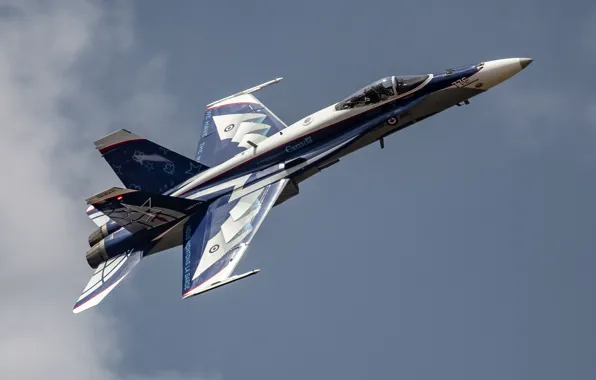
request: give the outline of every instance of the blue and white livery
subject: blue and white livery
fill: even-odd
[[[528,58],[509,58],[449,69],[442,73],[408,76],[390,76],[374,82],[341,101],[287,125],[253,95],[256,91],[282,80],[277,79],[213,102],[207,106],[194,159],[188,158],[125,130],[119,130],[95,142],[96,147],[123,183],[123,188],[114,187],[87,199],[87,214],[99,228],[89,236],[88,264],[96,270],[73,309],[77,313],[96,305],[145,257],[178,246],[182,247],[182,298],[188,298],[256,274],[258,269],[242,274],[233,273],[271,209],[298,194],[300,183],[339,161],[344,156],[379,140],[382,149],[386,137],[391,134],[456,105],[469,104],[469,99],[512,77],[533,62]]]

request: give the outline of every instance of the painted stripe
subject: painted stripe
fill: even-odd
[[[355,140],[359,136],[356,136],[308,160],[303,163],[290,168],[291,169],[282,169],[275,172],[261,180],[258,181],[246,187],[242,187],[233,191],[229,201],[231,202],[242,197],[247,195],[252,192],[260,189],[291,175],[292,174],[333,153]],[[189,195],[187,199],[194,199],[206,194],[202,191]]]
[[[73,308],[73,312],[77,313],[78,312],[85,310],[84,306],[88,304],[90,301],[99,299],[98,303],[122,281],[126,276],[126,274],[120,278],[113,284],[103,291],[90,298],[79,304],[78,302]]]
[[[136,139],[132,139],[121,141],[99,149],[100,152],[103,153],[108,150],[112,149],[120,145],[131,142],[136,141],[147,140],[143,138],[134,138]]]

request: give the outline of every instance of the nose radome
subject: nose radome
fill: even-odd
[[[519,62],[521,66],[522,69],[524,69],[533,62],[533,59],[529,58],[519,58]]]
[[[510,78],[521,71],[531,63],[533,59],[527,58],[508,58],[504,59],[500,59],[491,61],[486,61],[482,69],[477,74],[480,81],[485,89],[490,88]]]

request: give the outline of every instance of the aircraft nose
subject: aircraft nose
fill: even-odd
[[[502,59],[485,62],[482,70],[478,74],[478,76],[485,88],[490,88],[510,78],[521,71],[534,61],[530,58],[508,58],[506,59]]]
[[[533,59],[529,58],[519,58],[519,62],[522,69],[524,69],[533,62]]]

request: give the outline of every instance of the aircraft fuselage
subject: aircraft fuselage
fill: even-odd
[[[246,189],[257,188],[264,182],[276,180],[282,177],[296,177],[303,181],[305,172],[314,168],[326,165],[389,134],[413,124],[482,93],[512,76],[523,69],[532,60],[513,58],[481,63],[448,70],[442,73],[413,77],[420,81],[402,93],[393,88],[394,94],[381,101],[357,104],[352,107],[342,108],[342,102],[328,106],[298,121],[281,131],[215,167],[208,169],[168,192],[169,195],[198,199],[207,199],[239,187]],[[223,102],[217,106],[230,104]]]
[[[528,59],[511,58],[465,66],[440,73],[409,77],[389,77],[373,83],[342,102],[333,104],[303,118],[277,133],[256,144],[219,165],[202,172],[167,192],[171,196],[207,201],[232,191],[231,200],[236,199],[283,178],[291,178],[295,185],[338,161],[342,157],[374,142],[381,141],[381,147],[385,137],[453,106],[458,105],[506,80],[526,67],[532,61]],[[176,227],[184,223],[174,223],[152,231],[146,237],[130,233],[123,229],[112,232],[105,239],[105,248],[111,256],[132,246],[138,241],[149,241],[148,255],[182,244],[181,230]],[[226,105],[231,103],[223,102],[214,107]],[[382,94],[386,89],[390,94]],[[374,99],[380,95],[381,99]]]

